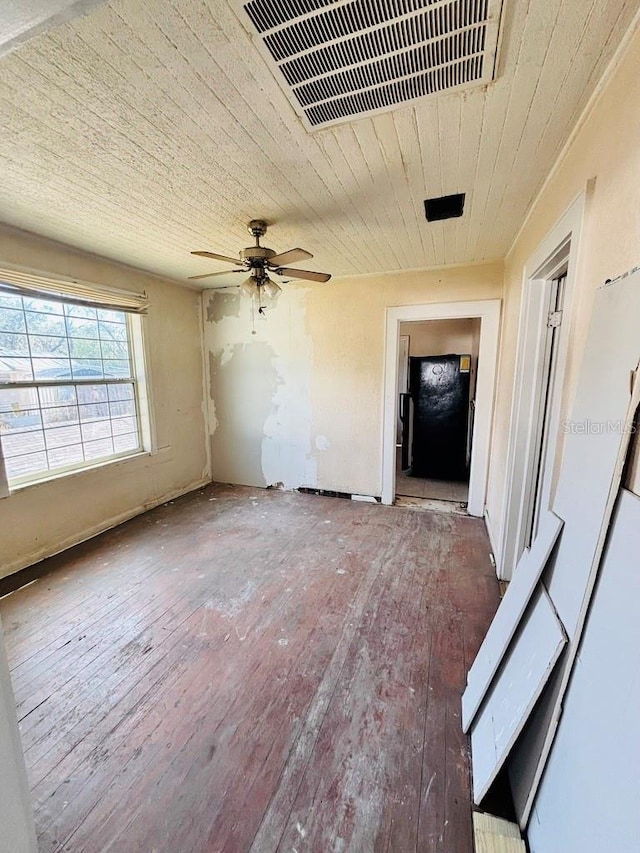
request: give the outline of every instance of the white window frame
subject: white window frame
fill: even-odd
[[[86,384],[133,384],[139,441],[137,448],[87,461],[45,470],[9,480],[2,450],[2,437],[0,433],[0,499],[24,488],[154,453],[156,444],[145,333],[147,299],[145,294],[137,294],[76,281],[57,279],[22,270],[0,269],[0,283],[9,285],[12,290],[21,295],[53,300],[66,304],[76,304],[125,313],[131,366],[131,376],[123,379],[67,379],[40,381],[36,380],[18,383],[1,383],[3,388],[19,387],[74,386]]]

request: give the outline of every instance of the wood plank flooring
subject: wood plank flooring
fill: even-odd
[[[466,674],[498,602],[498,585],[488,557],[489,545],[481,520],[299,494],[214,485],[159,508],[46,562],[47,573],[30,585],[1,599],[0,604],[33,799],[41,853],[249,853],[406,853],[472,853],[469,750],[460,726],[460,697]]]

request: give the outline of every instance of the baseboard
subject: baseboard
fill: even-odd
[[[0,579],[4,578],[88,540],[96,536],[154,508],[170,500],[180,497],[209,484],[211,480],[207,478],[170,491],[159,497],[154,498],[124,512],[105,520],[80,533],[68,537],[52,546],[40,548],[15,561],[4,568]]]

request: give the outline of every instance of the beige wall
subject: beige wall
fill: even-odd
[[[511,400],[514,386],[513,370],[524,264],[579,193],[586,190],[589,179],[595,179],[587,196],[583,231],[579,249],[576,286],[571,322],[571,342],[563,400],[563,418],[568,413],[573,399],[595,291],[598,286],[640,264],[640,33],[636,32],[613,76],[606,83],[598,99],[577,132],[572,144],[544,189],[505,263],[505,303],[498,393],[492,446],[488,501],[489,524],[499,537],[503,505],[503,492]]]
[[[385,345],[385,309],[391,306],[501,298],[503,269],[500,262],[439,270],[341,278],[324,285],[287,285],[276,308],[265,320],[257,319],[253,336],[249,301],[233,293],[204,293],[205,343],[209,369],[209,396],[213,479],[262,486],[283,483],[286,488],[301,486],[379,496],[381,490],[383,373]]]
[[[206,436],[202,398],[203,387],[201,345],[200,294],[175,284],[99,258],[70,250],[62,245],[6,228],[0,228],[0,263],[20,265],[102,284],[149,293],[150,306],[145,329],[147,343],[158,451],[156,455],[145,455],[20,489],[0,502],[0,577],[82,540],[174,495],[187,491],[208,478]]]
[[[410,335],[410,356],[456,354],[471,354],[474,341],[475,329],[480,327],[480,320],[476,318],[455,320],[437,320],[400,323],[400,335]],[[479,333],[476,337],[479,342]]]

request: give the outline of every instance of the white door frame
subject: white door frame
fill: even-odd
[[[549,509],[552,501],[551,483],[559,433],[565,370],[569,348],[579,239],[584,213],[586,192],[582,192],[575,200],[527,261],[523,271],[522,297],[518,333],[518,346],[514,375],[514,388],[509,431],[509,442],[504,490],[504,509],[501,528],[500,546],[496,555],[498,578],[509,581],[522,552],[530,497],[531,475],[537,433],[540,390],[544,381],[544,346],[548,324],[545,295],[550,281],[565,264],[567,268],[563,314],[555,376],[551,377],[554,392],[549,415],[548,446],[543,463],[543,512]]]
[[[399,332],[401,323],[418,321],[479,318],[481,322],[476,389],[476,408],[473,432],[472,456],[470,470],[468,509],[470,515],[483,517],[487,480],[490,437],[494,399],[497,364],[501,299],[402,306],[386,308],[386,340],[383,396],[382,477],[382,504],[392,505],[395,499],[396,463],[395,430],[397,414],[397,383]]]

